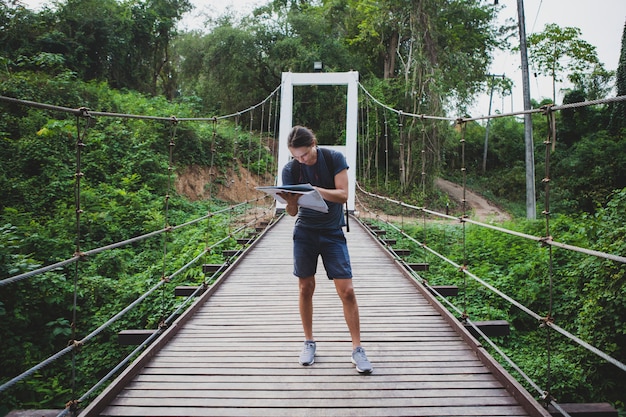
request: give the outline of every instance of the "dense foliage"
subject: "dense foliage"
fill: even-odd
[[[261,175],[271,165],[272,156],[255,134],[253,140],[231,123],[171,123],[168,116],[193,117],[193,107],[169,102],[160,96],[152,98],[136,93],[112,90],[106,84],[73,80],[68,101],[112,113],[165,116],[163,121],[99,117],[85,120],[62,112],[36,110],[27,106],[2,104],[0,170],[0,280],[69,258],[78,251],[88,251],[201,217],[226,205],[217,199],[192,203],[173,189],[173,177],[179,167],[194,165],[213,167],[214,177],[207,187],[230,183],[233,159]],[[4,286],[0,291],[0,336],[7,344],[3,350],[2,380],[16,376],[65,347],[72,338],[83,338],[146,291],[197,255],[205,247],[226,237],[239,212],[216,215],[196,226],[96,254],[80,262]],[[156,328],[180,301],[171,297],[175,285],[200,284],[206,279],[199,263],[120,319],[84,346],[77,356],[77,380],[71,380],[71,355],[44,368],[31,379],[12,388],[0,396],[2,408],[61,408],[70,397],[73,383],[82,391],[94,384],[131,350],[118,346],[116,333],[123,328]],[[28,86],[34,99],[51,103],[58,91],[68,88],[67,79],[23,72],[1,81],[2,95],[14,93],[17,86]],[[203,259],[204,264],[225,262],[218,247]],[[77,151],[80,147],[80,188],[76,183]],[[221,250],[234,247],[234,238],[221,244]],[[77,236],[77,200],[80,204],[80,230]],[[78,130],[81,126],[83,146],[77,146]]]
[[[477,226],[453,224],[409,222],[408,218],[401,226],[404,232],[460,265],[467,265],[469,271],[542,317],[551,316],[556,324],[622,362],[626,359],[626,265],[556,248],[551,251],[539,243]],[[434,255],[385,224],[378,225],[388,231],[385,237],[398,240],[397,246],[410,249],[411,253],[406,262],[428,262],[430,270],[419,274],[431,285],[457,285],[460,295],[449,300],[459,309],[450,311],[460,319],[463,311],[472,321],[493,320],[507,320],[512,328],[510,336],[494,338],[498,345],[539,386],[560,402],[611,402],[623,410],[626,399],[623,387],[623,375],[619,369],[552,330],[548,344],[546,328],[537,320]],[[626,188],[610,195],[608,204],[594,214],[575,217],[558,216],[551,220],[551,234],[556,241],[615,254],[626,254],[626,229],[623,218],[626,207]],[[507,229],[533,236],[544,236],[546,225],[540,221],[517,221],[504,224]],[[533,387],[526,385],[530,393],[538,394]],[[514,369],[508,369],[523,382]],[[491,352],[495,358],[500,358],[496,352]]]
[[[175,24],[190,7],[188,0],[62,1],[35,13],[16,2],[0,0],[0,95],[65,107],[165,117],[199,117],[236,113],[264,99],[280,85],[283,71],[310,72],[314,61],[323,61],[324,71],[359,71],[362,85],[381,102],[405,112],[433,115],[462,114],[476,92],[487,87],[486,75],[494,48],[502,46],[508,29],[493,26],[498,7],[476,0],[375,1],[335,0],[272,0],[243,19],[229,14],[207,23],[207,30],[178,33]],[[234,124],[182,123],[113,118],[78,119],[86,131],[80,171],[81,235],[76,241],[76,163],[77,119],[72,115],[3,102],[0,106],[0,279],[71,257],[78,245],[84,251],[193,219],[226,204],[220,200],[192,202],[170,190],[172,175],[188,166],[212,167],[215,176],[206,187],[225,186],[234,160],[259,176],[273,168],[270,149],[246,133],[261,129],[268,119],[243,115]],[[433,190],[433,179],[440,175],[459,179],[462,167],[470,186],[518,214],[525,195],[523,123],[511,117],[490,120],[487,160],[483,160],[486,131],[485,123],[468,123],[462,128],[446,121],[427,121],[384,110],[363,97],[360,123],[359,178],[368,187],[410,202],[444,205],[450,200]],[[160,238],[98,254],[74,268],[62,268],[0,289],[0,337],[4,341],[2,379],[15,376],[65,346],[75,331],[82,336],[157,282],[165,272],[164,245]],[[547,168],[544,157],[548,126],[544,115],[533,115],[539,198],[549,192],[556,240],[623,255],[626,170],[624,103],[578,107],[556,113],[556,145]],[[624,266],[556,252],[554,306],[557,323],[624,361]],[[544,341],[533,323],[492,296],[472,288],[472,317],[508,319],[518,332],[504,342],[508,351],[543,383],[551,384],[556,396],[573,401],[612,401],[622,407],[624,400],[611,368],[560,340],[555,341],[554,382],[546,380],[544,359],[531,350]],[[469,267],[526,305],[546,313],[547,251],[482,230],[468,229]],[[102,334],[78,355],[77,391],[90,386],[127,353],[116,345],[115,332],[125,326],[154,328],[176,301],[160,294]],[[341,144],[345,135],[345,92],[343,86],[296,87],[294,121],[314,128],[323,144]],[[4,407],[60,408],[73,394],[68,359],[41,371],[0,398]],[[208,243],[225,237],[228,219],[216,215],[202,227],[174,232],[166,246],[168,253],[184,253],[184,257],[169,257],[167,269],[174,269],[188,261]],[[613,87],[613,75],[596,67],[590,72],[578,71],[564,104],[604,98]],[[427,241],[460,255],[460,228],[431,226]],[[542,223],[515,221],[506,226],[536,236],[543,234]],[[616,84],[618,94],[624,95],[625,37]],[[205,279],[196,267],[173,284]],[[456,274],[433,264],[432,281]],[[175,129],[174,170],[169,165],[169,144]],[[73,319],[73,288],[78,288],[78,319]],[[549,188],[540,180],[549,168]]]

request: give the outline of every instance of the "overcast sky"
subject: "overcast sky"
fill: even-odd
[[[615,70],[618,64],[623,30],[626,22],[626,0],[523,0],[527,35],[542,31],[547,23],[555,23],[562,27],[577,27],[581,29],[583,39],[597,48],[598,57],[608,70]],[[248,13],[255,7],[269,2],[269,0],[191,0],[196,8],[186,16],[181,24],[182,29],[202,28],[205,17],[217,17],[229,8],[239,15]],[[512,79],[515,85],[512,98],[494,97],[493,109],[503,112],[518,111],[522,109],[522,85],[519,53],[499,53],[490,69],[490,74],[503,74]],[[530,85],[532,98],[538,100],[552,96],[551,81],[545,77],[532,77],[534,70],[530,68],[531,76]],[[500,19],[512,18],[517,23],[517,0],[499,0],[501,9]],[[488,95],[478,98],[476,105],[472,110],[473,116],[488,114]],[[42,3],[48,3],[44,0],[22,0],[28,7],[37,9]],[[562,96],[557,93],[557,102],[561,102]],[[567,85],[557,85],[557,89],[567,87]],[[492,0],[484,0],[489,4]]]
[[[607,70],[616,70],[619,59],[623,29],[626,22],[626,0],[523,0],[527,35],[542,31],[547,23],[555,23],[561,27],[578,27],[581,31],[581,38],[596,47],[599,60],[604,64]],[[522,84],[520,65],[520,52],[514,54],[502,53],[497,56],[491,68],[491,74],[505,74],[515,82],[512,105],[510,97],[494,100],[493,107],[503,112],[518,111],[523,109]],[[551,80],[546,77],[533,77],[533,67],[529,67],[531,77],[530,81],[531,97],[537,100],[552,97],[552,87]],[[501,18],[512,17],[517,23],[517,0],[499,0],[500,5],[504,6],[500,14]],[[488,97],[479,100],[477,112],[474,116],[488,114]],[[561,103],[562,97],[558,90],[569,85],[557,84],[557,103]]]

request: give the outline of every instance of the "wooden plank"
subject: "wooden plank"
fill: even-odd
[[[206,287],[202,286],[179,286],[175,287],[174,295],[177,296],[188,297],[192,295],[200,288],[200,291],[198,291],[197,295],[199,295],[206,290]]]
[[[5,417],[55,417],[59,415],[63,410],[46,409],[41,409],[37,410],[33,409],[27,409],[25,410],[14,410],[8,413]]]
[[[434,294],[435,295],[440,295],[446,297],[454,297],[458,296],[458,286],[452,285],[440,285],[436,286],[432,286],[428,288],[430,292]]]
[[[410,270],[417,271],[428,271],[429,269],[429,264],[427,263],[407,263],[407,265]]]
[[[323,390],[328,384],[358,384],[362,387],[366,388],[376,383],[388,384],[389,383],[398,384],[399,389],[406,384],[421,384],[439,383],[443,386],[453,386],[458,383],[465,383],[474,386],[487,382],[494,382],[499,387],[503,386],[490,374],[472,374],[460,376],[452,374],[442,374],[434,375],[430,374],[416,375],[409,373],[396,377],[378,375],[378,371],[375,378],[366,378],[352,373],[341,376],[330,377],[310,372],[306,377],[307,384]],[[217,382],[213,376],[201,375],[192,375],[174,374],[164,375],[144,373],[137,375],[133,382],[144,383],[170,383],[185,386],[189,384],[215,383],[223,383],[242,384],[242,378],[238,375],[222,375]],[[245,384],[252,383],[270,384],[274,383],[295,385],[303,383],[302,375],[281,376],[279,380],[274,378],[270,379],[264,375],[246,375]],[[127,386],[131,387],[132,382]]]
[[[244,383],[238,382],[189,382],[185,383],[164,381],[142,382],[135,381],[129,384],[124,392],[119,394],[124,397],[130,390],[143,391],[148,395],[152,395],[154,391],[159,390],[173,391],[179,389],[202,392],[218,390],[257,390],[294,392],[303,388],[299,382],[248,382]],[[397,392],[410,392],[411,390],[432,391],[432,396],[448,396],[456,390],[460,391],[459,395],[467,395],[478,390],[484,391],[493,389],[497,390],[503,388],[497,381],[480,381],[468,386],[466,381],[421,381],[411,382],[407,381],[393,382],[371,382],[366,382],[368,390],[387,391],[391,395],[397,395]],[[364,382],[360,381],[352,382],[340,382],[332,381],[319,386],[317,390],[321,395],[327,395],[326,391],[337,391],[337,395],[341,395],[342,390],[349,391],[363,389]]]
[[[618,417],[618,412],[610,403],[566,403],[558,405],[572,417]],[[552,416],[562,416],[562,413],[550,405],[548,409]]]
[[[156,332],[156,330],[142,329],[134,329],[130,330],[123,330],[118,333],[118,343],[121,345],[139,345],[145,341]]]
[[[274,385],[274,389],[267,387],[251,387],[247,385],[242,388],[241,386],[228,389],[217,387],[205,391],[192,385],[183,389],[165,389],[156,385],[149,390],[136,388],[126,390],[117,398],[129,401],[147,398],[172,398],[203,399],[207,398],[228,400],[252,397],[258,400],[273,399],[287,400],[305,398],[316,400],[325,400],[330,397],[334,400],[345,400],[364,399],[368,398],[367,392],[357,385],[353,385],[353,389],[342,388],[333,393],[317,390],[313,391],[302,389],[283,390],[279,385]],[[386,398],[403,399],[418,399],[418,403],[412,403],[417,406],[420,401],[431,401],[438,398],[449,398],[466,399],[466,403],[477,398],[492,398],[495,402],[497,398],[508,397],[505,390],[501,386],[500,389],[489,388],[483,389],[460,388],[456,389],[410,389],[400,390],[389,388]]]
[[[478,321],[472,322],[476,327],[488,337],[505,336],[510,335],[510,328],[509,323],[505,320],[494,320],[490,321]],[[466,329],[475,337],[480,337],[477,331],[470,324],[465,324]]]
[[[327,417],[331,414],[327,408],[316,409],[312,408],[275,408],[271,409],[258,407],[238,408],[213,407],[209,408],[185,407],[178,408],[148,407],[126,407],[111,407],[107,409],[107,416],[132,416],[143,417],[147,416],[160,417],[174,416],[205,417],[213,416],[232,417]],[[394,417],[405,417],[426,416],[437,417],[452,416],[461,417],[465,416],[500,417],[514,417],[527,415],[521,407],[504,406],[498,407],[484,407],[480,409],[468,407],[415,407],[395,408],[391,410]],[[332,409],[332,415],[336,417],[348,416],[369,417],[378,417],[386,415],[380,413],[380,407],[371,409]]]
[[[207,274],[210,273],[214,273],[222,269],[222,270],[226,268],[224,264],[204,264],[202,265],[203,273]]]
[[[219,407],[240,408],[243,401],[253,400],[254,407],[273,408],[290,408],[325,409],[346,408],[357,409],[386,407],[390,408],[403,407],[441,407],[444,401],[447,406],[464,407],[480,405],[484,408],[491,406],[508,406],[515,405],[510,396],[500,396],[473,398],[462,397],[432,398],[415,398],[379,397],[369,396],[362,390],[354,391],[352,396],[339,398],[332,397],[328,395],[323,398],[318,397],[315,390],[302,390],[299,397],[270,397],[237,392],[240,396],[232,398],[213,397],[212,391],[201,397],[188,397],[184,392],[182,398],[171,394],[166,397],[142,397],[132,398],[119,396],[110,405],[115,406],[125,405],[129,406],[160,407],[200,407],[206,408]]]

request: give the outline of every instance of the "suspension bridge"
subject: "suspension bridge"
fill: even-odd
[[[48,411],[48,415],[115,416],[465,416],[527,416],[570,415],[617,416],[608,404],[559,404],[547,390],[537,385],[490,340],[489,334],[507,327],[506,323],[474,322],[452,303],[456,289],[451,286],[433,286],[423,277],[429,265],[406,262],[404,250],[385,237],[386,230],[391,230],[490,290],[550,329],[595,354],[623,372],[626,365],[557,325],[549,315],[539,314],[498,290],[472,272],[465,261],[455,262],[376,214],[366,216],[367,207],[358,203],[358,195],[382,200],[433,218],[458,222],[462,228],[470,224],[538,243],[625,264],[626,257],[573,246],[553,239],[546,219],[546,236],[531,236],[474,220],[465,213],[459,217],[390,199],[360,188],[355,177],[356,169],[351,171],[350,229],[346,234],[353,264],[355,287],[361,311],[362,340],[376,371],[371,375],[358,375],[349,360],[350,346],[338,298],[320,270],[315,299],[315,328],[319,347],[317,361],[313,367],[301,367],[296,360],[302,340],[297,305],[297,285],[292,275],[291,232],[293,219],[286,217],[279,206],[270,205],[261,197],[223,209],[232,212],[264,202],[262,214],[244,217],[226,236],[206,247],[181,268],[167,275],[126,308],[82,338],[75,334],[70,345],[0,385],[0,394],[67,354],[86,351],[94,338],[157,290],[163,290],[172,279],[200,265],[209,278],[195,287],[177,287],[171,292],[185,300],[155,329],[128,330],[119,334],[120,342],[138,347],[99,382],[68,401],[65,409]],[[118,114],[66,108],[2,97],[2,101],[31,107],[74,114],[77,120],[76,194],[77,225],[84,209],[80,205],[81,154],[91,117],[141,118],[171,123],[169,174],[172,170],[176,125],[187,121],[217,123],[221,118],[190,119]],[[14,283],[85,260],[88,256],[199,225],[219,213],[212,213],[172,227],[167,220],[163,228],[125,241],[87,250],[77,246],[74,257],[1,280],[3,292]],[[350,73],[339,81],[348,84],[346,155],[354,166],[366,163],[357,159],[356,89],[364,89]],[[290,87],[306,81],[290,73],[268,99],[246,111],[271,110],[276,92],[282,89],[279,141],[283,141],[292,120]],[[237,249],[223,252],[226,261],[220,264],[202,264],[202,258],[226,241],[237,239]],[[464,120],[399,113],[403,116],[464,124]],[[546,114],[551,128],[556,107],[536,110]],[[277,155],[277,172],[287,159],[284,153]],[[323,74],[318,83],[333,83],[332,75]],[[517,372],[515,379],[500,362]],[[503,356],[498,362],[488,350]],[[222,118],[240,117],[242,112]],[[269,117],[265,129],[270,132]]]

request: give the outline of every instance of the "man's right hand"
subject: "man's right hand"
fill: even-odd
[[[286,211],[289,215],[294,216],[298,213],[298,200],[302,194],[286,192],[276,193],[281,197],[287,202]]]

